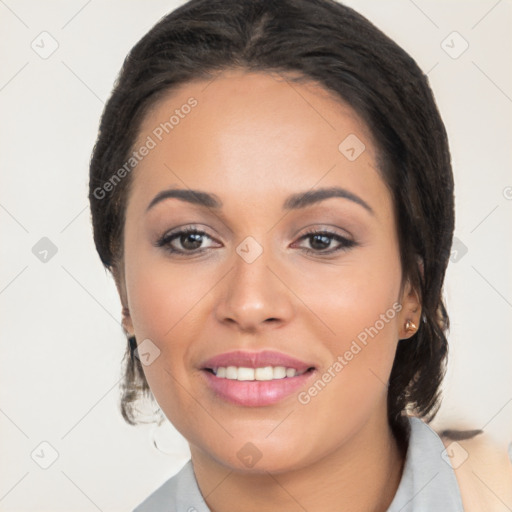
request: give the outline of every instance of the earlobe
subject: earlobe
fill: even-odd
[[[418,330],[418,325],[413,321],[409,319],[403,323],[403,324],[399,331],[399,338],[400,340],[407,339],[411,338]]]
[[[400,311],[399,322],[399,339],[407,339],[413,336],[418,331],[422,317],[422,311],[420,295],[415,287],[411,283],[410,279],[407,279],[401,298],[402,310]],[[416,254],[416,259],[421,281],[423,281],[424,275],[424,262],[422,257],[418,254]]]
[[[418,329],[417,328],[416,324],[409,320],[407,320],[405,324],[405,330],[408,332],[414,332]]]
[[[123,273],[115,266],[112,271],[112,272],[118,293],[121,301],[122,307],[122,325],[125,332],[128,337],[134,336],[134,332],[132,320],[129,309],[127,303],[127,296],[125,283]]]
[[[399,318],[399,339],[407,339],[413,336],[418,330],[420,324],[422,312],[421,303],[417,292],[408,281],[406,285],[406,290],[404,291],[403,300],[401,301],[402,307]]]

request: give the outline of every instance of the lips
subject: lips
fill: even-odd
[[[291,396],[311,383],[318,373],[314,364],[299,359],[289,355],[269,350],[257,352],[235,351],[222,354],[213,357],[202,363],[201,367],[204,383],[215,398],[238,406],[249,407],[257,407],[273,405]],[[269,368],[267,367],[281,368],[281,374],[283,369],[295,369],[297,374],[289,377],[282,374],[280,378],[269,380],[239,380],[221,377],[215,374],[216,369],[223,368],[228,371],[243,368],[245,369],[244,373],[251,368]]]
[[[304,361],[289,355],[270,350],[265,350],[258,352],[251,352],[238,350],[221,354],[213,357],[201,364],[201,369],[208,370],[213,370],[213,368],[235,366],[233,367],[261,368],[271,366],[275,367],[280,366],[288,368],[294,368],[299,373],[315,367],[314,363]]]

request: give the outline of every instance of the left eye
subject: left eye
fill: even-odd
[[[339,251],[348,249],[356,245],[355,242],[336,233],[328,231],[311,231],[302,236],[299,240],[309,240],[310,244],[313,249],[307,248],[303,248],[307,253],[324,254],[331,254]],[[329,249],[330,244],[333,240],[339,243],[337,247]]]

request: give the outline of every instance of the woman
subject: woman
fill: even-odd
[[[191,0],[162,19],[130,52],[104,112],[90,167],[90,195],[95,244],[103,264],[113,273],[123,306],[123,325],[128,341],[122,413],[129,423],[136,423],[136,399],[153,396],[166,417],[189,442],[192,461],[135,509],[216,512],[248,510],[369,511],[472,510],[476,499],[460,491],[467,448],[479,431],[458,434],[459,443],[444,442],[428,425],[440,406],[439,388],[446,366],[448,317],[441,294],[454,228],[453,179],[446,133],[426,78],[412,58],[358,13],[332,0]]]

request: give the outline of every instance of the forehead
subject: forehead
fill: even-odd
[[[289,76],[231,70],[217,75],[213,80],[188,82],[169,92],[151,107],[142,122],[135,150],[151,140],[152,149],[139,162],[134,173],[134,194],[147,198],[167,186],[209,190],[221,196],[236,195],[239,201],[252,202],[315,187],[344,186],[361,195],[377,196],[386,189],[376,166],[376,150],[369,129],[350,106],[315,82],[300,83],[289,80]]]

